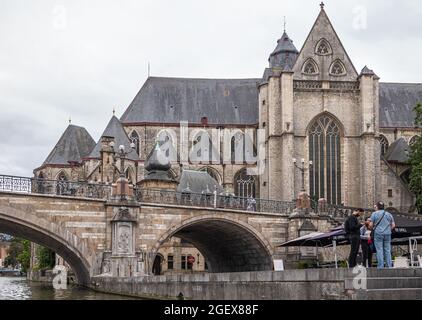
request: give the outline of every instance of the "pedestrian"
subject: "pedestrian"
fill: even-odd
[[[391,237],[392,231],[395,227],[394,217],[389,212],[385,211],[385,206],[383,202],[378,202],[375,206],[376,211],[372,213],[370,220],[371,220],[370,225],[372,229],[372,234],[374,243],[376,250],[377,264],[377,268],[384,268],[384,264],[388,268],[392,268],[391,245]]]
[[[372,267],[372,263],[373,243],[371,237],[370,220],[369,216],[365,220],[365,224],[361,227],[360,232],[361,243],[363,266],[370,268]]]
[[[360,229],[362,225],[357,218],[364,213],[364,209],[358,209],[351,214],[346,220],[344,225],[344,229],[348,238],[350,242],[351,246],[348,262],[349,264],[349,268],[354,268],[357,264],[356,262],[361,240],[360,235]]]

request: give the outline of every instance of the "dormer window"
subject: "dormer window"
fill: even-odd
[[[329,43],[326,39],[322,39],[317,43],[316,47],[316,51],[315,49],[316,54],[321,55],[328,55],[332,54],[332,50],[331,47]]]
[[[344,65],[340,60],[337,60],[333,62],[330,68],[330,74],[336,76],[342,76],[346,74],[346,69]]]
[[[319,74],[318,66],[314,60],[310,58],[304,64],[302,70],[303,73],[307,75],[315,75]]]

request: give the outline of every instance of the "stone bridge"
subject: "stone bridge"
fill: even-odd
[[[65,259],[75,272],[79,283],[88,284],[91,278],[98,275],[124,277],[142,276],[152,274],[153,262],[160,246],[174,236],[181,238],[193,244],[205,256],[210,272],[216,273],[227,272],[262,271],[273,270],[273,259],[285,259],[289,252],[277,246],[289,239],[298,236],[298,232],[305,221],[310,221],[319,230],[326,230],[334,225],[332,219],[310,214],[294,214],[291,206],[284,205],[273,212],[262,212],[266,210],[246,210],[241,207],[231,208],[219,206],[215,200],[212,205],[208,206],[193,201],[185,202],[175,194],[163,196],[163,192],[156,191],[140,198],[139,202],[132,198],[124,200],[107,195],[100,199],[93,199],[75,194],[69,195],[38,194],[30,191],[19,192],[12,191],[0,191],[0,232],[18,236],[49,248]],[[264,203],[257,203],[259,207],[264,208]]]

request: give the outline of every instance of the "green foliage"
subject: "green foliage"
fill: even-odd
[[[10,246],[8,250],[8,255],[5,260],[4,263],[7,267],[11,267],[15,268],[20,264],[23,272],[26,272],[29,267],[30,263],[30,241],[19,238],[13,238],[11,242]]]
[[[55,252],[45,247],[40,246],[37,250],[36,255],[37,255],[38,265],[37,264],[38,269],[53,269],[55,265]]]
[[[419,213],[422,213],[422,137],[419,136],[411,147],[410,158],[411,169],[410,180],[409,185],[411,190],[416,196],[416,205],[418,209]],[[416,114],[415,123],[416,126],[422,126],[422,104],[418,103],[415,107],[414,110]]]

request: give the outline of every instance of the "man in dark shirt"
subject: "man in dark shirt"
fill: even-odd
[[[365,212],[363,209],[359,209],[353,212],[347,219],[345,223],[345,230],[350,242],[351,246],[350,254],[348,260],[349,264],[349,268],[354,268],[356,265],[357,253],[358,255],[360,244],[360,228],[362,227],[362,223],[359,222],[358,217]]]

